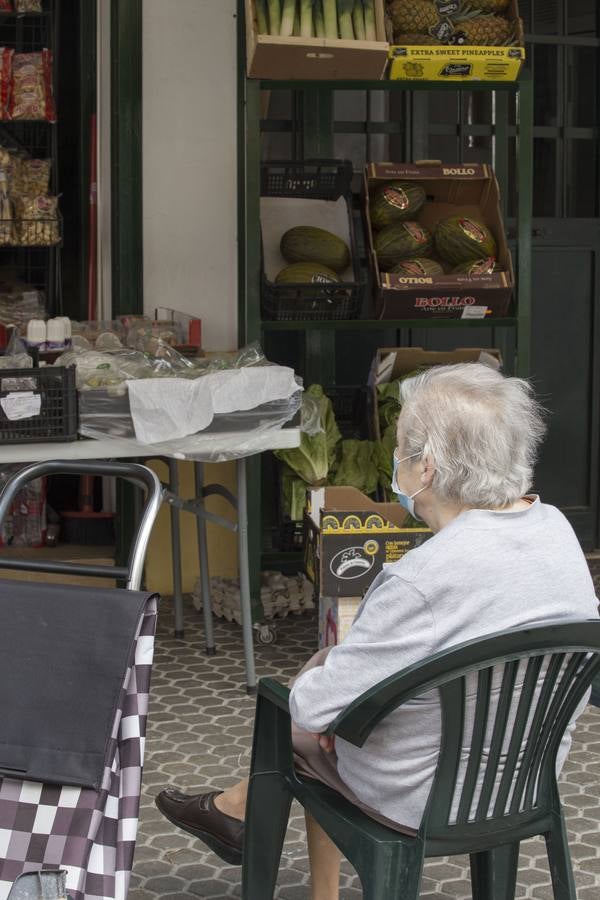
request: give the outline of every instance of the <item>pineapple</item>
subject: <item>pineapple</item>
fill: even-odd
[[[483,13],[491,13],[496,14],[504,12],[508,7],[510,0],[476,0],[478,10]]]
[[[394,33],[394,38],[393,43],[402,46],[425,45],[439,45],[440,41],[428,34],[402,34]]]
[[[388,7],[388,11],[392,21],[394,33],[399,35],[416,34],[425,34],[440,21],[436,4],[431,0],[392,0]]]
[[[479,16],[457,23],[457,30],[465,34],[467,44],[478,45],[497,46],[508,45],[514,41],[514,27],[509,21],[502,17],[494,15]]]

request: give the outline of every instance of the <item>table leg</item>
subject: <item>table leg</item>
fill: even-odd
[[[249,694],[255,693],[257,685],[255,667],[252,615],[250,588],[248,547],[248,525],[247,502],[246,462],[243,458],[237,460],[237,492],[238,528],[238,545],[240,584],[240,601],[246,672],[246,689]]]
[[[180,519],[180,512],[172,503],[170,509],[172,558],[173,596],[175,624],[174,634],[176,638],[184,638],[183,600],[182,589],[181,554]],[[167,460],[169,472],[169,490],[175,497],[179,497],[179,487],[178,464],[177,460],[171,458]]]
[[[210,580],[207,543],[206,521],[202,514],[205,510],[205,504],[203,492],[204,484],[204,464],[197,461],[194,466],[196,502],[200,515],[196,516],[200,569],[200,575],[205,632],[206,654],[210,656],[214,655],[216,651],[214,638],[213,619],[210,590]]]

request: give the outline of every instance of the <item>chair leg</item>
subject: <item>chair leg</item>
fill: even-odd
[[[554,893],[554,900],[577,900],[576,890],[570,856],[566,828],[562,814],[555,828],[545,836],[548,858]]]
[[[390,853],[387,848],[380,852],[376,851],[368,861],[361,861],[360,866],[356,866],[363,890],[363,900],[418,900],[420,891],[423,863],[422,845],[411,851],[406,848],[398,849]]]
[[[242,900],[272,900],[274,894],[292,798],[284,779],[279,775],[264,774],[251,777],[248,795],[245,828],[242,882]]]
[[[514,900],[516,887],[519,851],[519,842],[513,844],[470,855],[472,891],[473,900]]]

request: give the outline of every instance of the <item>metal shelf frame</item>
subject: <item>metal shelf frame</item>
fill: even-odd
[[[517,82],[477,82],[451,83],[396,81],[267,81],[247,79],[245,73],[244,3],[238,0],[238,228],[239,243],[238,264],[238,320],[240,344],[260,340],[269,332],[305,332],[306,355],[318,355],[329,375],[335,352],[336,332],[372,329],[394,329],[405,334],[412,329],[483,327],[499,328],[503,340],[512,333],[515,345],[515,373],[525,377],[529,371],[531,331],[532,259],[533,112],[533,82],[531,73],[525,70]],[[399,92],[456,91],[494,92],[497,115],[494,127],[495,147],[494,165],[502,195],[508,194],[510,141],[515,139],[517,151],[517,243],[515,313],[511,317],[484,320],[438,319],[389,320],[362,319],[351,321],[285,322],[263,321],[261,317],[260,278],[261,257],[260,232],[261,91],[300,91],[303,102],[303,150],[306,158],[329,158],[333,157],[333,100],[335,91]],[[249,519],[251,582],[254,597],[258,594],[261,563],[261,467],[258,459],[249,462]],[[509,94],[516,95],[516,122],[509,122]],[[390,131],[390,123],[378,122],[372,130],[383,134]],[[282,554],[269,554],[264,561],[282,561]]]

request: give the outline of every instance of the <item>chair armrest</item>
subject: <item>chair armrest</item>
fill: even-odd
[[[289,714],[289,700],[290,690],[275,679],[266,677],[259,680],[258,689],[258,695],[263,697],[275,705]]]

